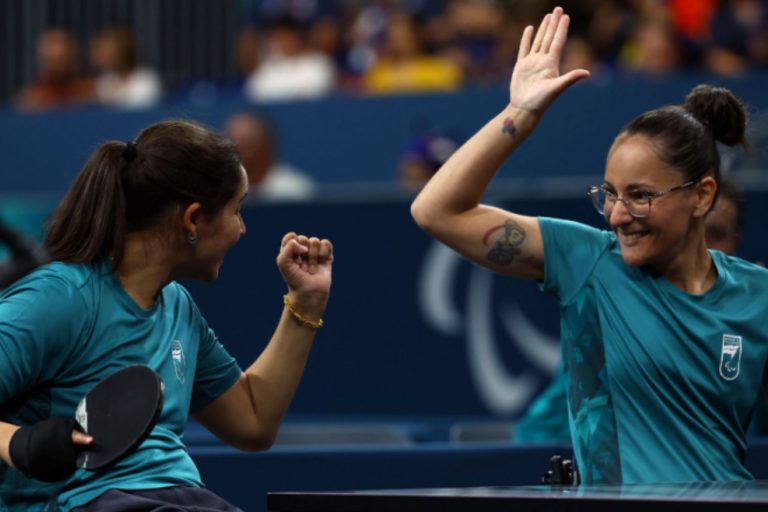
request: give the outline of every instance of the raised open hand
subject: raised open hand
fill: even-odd
[[[512,76],[510,86],[510,105],[540,116],[559,94],[574,83],[589,76],[589,71],[582,69],[573,70],[561,76],[559,70],[562,53],[567,37],[569,18],[560,7],[556,7],[553,12],[545,16],[534,36],[534,26],[526,26],[521,39],[517,61]]]

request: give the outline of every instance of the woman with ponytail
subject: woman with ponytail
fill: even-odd
[[[244,372],[217,339],[179,279],[215,280],[226,252],[246,233],[239,207],[247,192],[247,178],[235,146],[210,130],[188,121],[164,121],[145,128],[134,141],[105,143],[95,151],[46,225],[45,249],[52,260],[4,291],[0,298],[0,510],[238,510],[206,489],[181,439],[190,414],[222,440],[244,450],[268,449],[297,387],[329,295],[333,255],[330,241],[289,233],[282,237],[276,263],[287,285],[283,312],[268,346]],[[158,422],[141,445],[108,469],[93,472],[75,468],[74,453],[95,440],[71,427],[77,403],[89,389],[119,368],[138,364],[148,366],[163,378],[165,400]]]
[[[582,69],[559,74],[559,64],[570,20],[559,7],[545,17],[536,32],[530,25],[523,33],[517,62],[511,78],[509,104],[449,159],[416,198],[411,208],[415,221],[431,235],[472,260],[504,275],[534,279],[560,302],[564,367],[567,377],[571,437],[582,482],[631,483],[752,479],[744,464],[746,449],[745,432],[758,399],[768,352],[768,270],[706,247],[705,219],[717,196],[721,170],[716,144],[745,145],[745,109],[729,90],[703,85],[693,89],[682,105],[662,107],[638,116],[621,130],[608,152],[603,183],[589,188],[588,195],[608,226],[607,231],[559,219],[523,216],[479,203],[500,165],[530,134],[557,96],[590,73]]]

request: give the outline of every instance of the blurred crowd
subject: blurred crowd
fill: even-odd
[[[571,33],[562,68],[590,68],[594,80],[608,81],[641,75],[653,78],[688,70],[703,71],[733,78],[768,68],[768,3],[761,0],[485,0],[264,0],[235,40],[231,51],[239,69],[238,86],[247,100],[259,102],[315,98],[334,93],[366,95],[451,91],[466,86],[506,82],[516,58],[518,41],[525,26],[535,22],[556,3],[564,6],[572,16]],[[64,29],[52,28],[39,35],[37,53],[36,79],[20,89],[14,104],[24,111],[95,102],[121,108],[140,108],[155,105],[168,92],[161,71],[137,60],[136,41],[130,27],[112,27],[90,37],[88,48],[79,48],[75,37]]]
[[[768,4],[763,0],[639,0],[489,0],[415,1],[383,0],[368,2],[316,2],[313,9],[300,9],[308,2],[264,1],[261,19],[241,35],[240,51],[242,68],[248,77],[245,92],[252,101],[277,97],[321,95],[333,90],[371,94],[453,90],[462,86],[507,81],[515,61],[519,39],[525,26],[536,22],[556,4],[562,4],[572,16],[571,34],[563,65],[566,70],[581,66],[590,69],[597,79],[640,74],[655,77],[687,70],[700,70],[728,76],[741,76],[757,69],[768,69]],[[276,84],[288,82],[289,70],[305,72],[296,74],[296,84],[281,88]]]
[[[15,103],[21,110],[43,110],[89,103],[95,103],[122,108],[139,108],[154,106],[162,98],[162,82],[160,76],[155,70],[140,65],[137,59],[136,40],[133,31],[127,27],[110,27],[91,37],[88,55],[89,72],[85,70],[80,48],[73,34],[62,28],[50,28],[39,35],[37,43],[37,79],[23,87],[17,96]]]

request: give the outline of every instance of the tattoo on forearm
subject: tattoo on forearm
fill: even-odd
[[[511,220],[507,220],[504,224],[493,227],[483,236],[483,244],[488,246],[488,240],[492,234],[503,228],[504,232],[500,237],[493,245],[487,255],[487,257],[492,263],[503,266],[507,266],[517,259],[522,253],[521,246],[525,240],[527,235],[523,228],[515,222]]]
[[[514,138],[517,132],[517,128],[512,118],[506,117],[503,122],[502,131],[501,129],[502,134],[507,134]]]

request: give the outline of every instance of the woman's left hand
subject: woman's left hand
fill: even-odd
[[[510,106],[523,110],[540,117],[553,101],[566,89],[578,81],[588,77],[590,71],[583,69],[576,69],[561,75],[559,70],[562,54],[566,41],[570,20],[561,7],[557,7],[544,17],[537,31],[531,26],[525,28],[518,51],[518,59],[514,69],[510,83]]]
[[[277,257],[277,264],[288,287],[290,293],[300,300],[305,298],[315,300],[319,298],[326,300],[330,290],[333,258],[333,246],[329,240],[305,236],[290,232],[283,237],[279,253]]]

